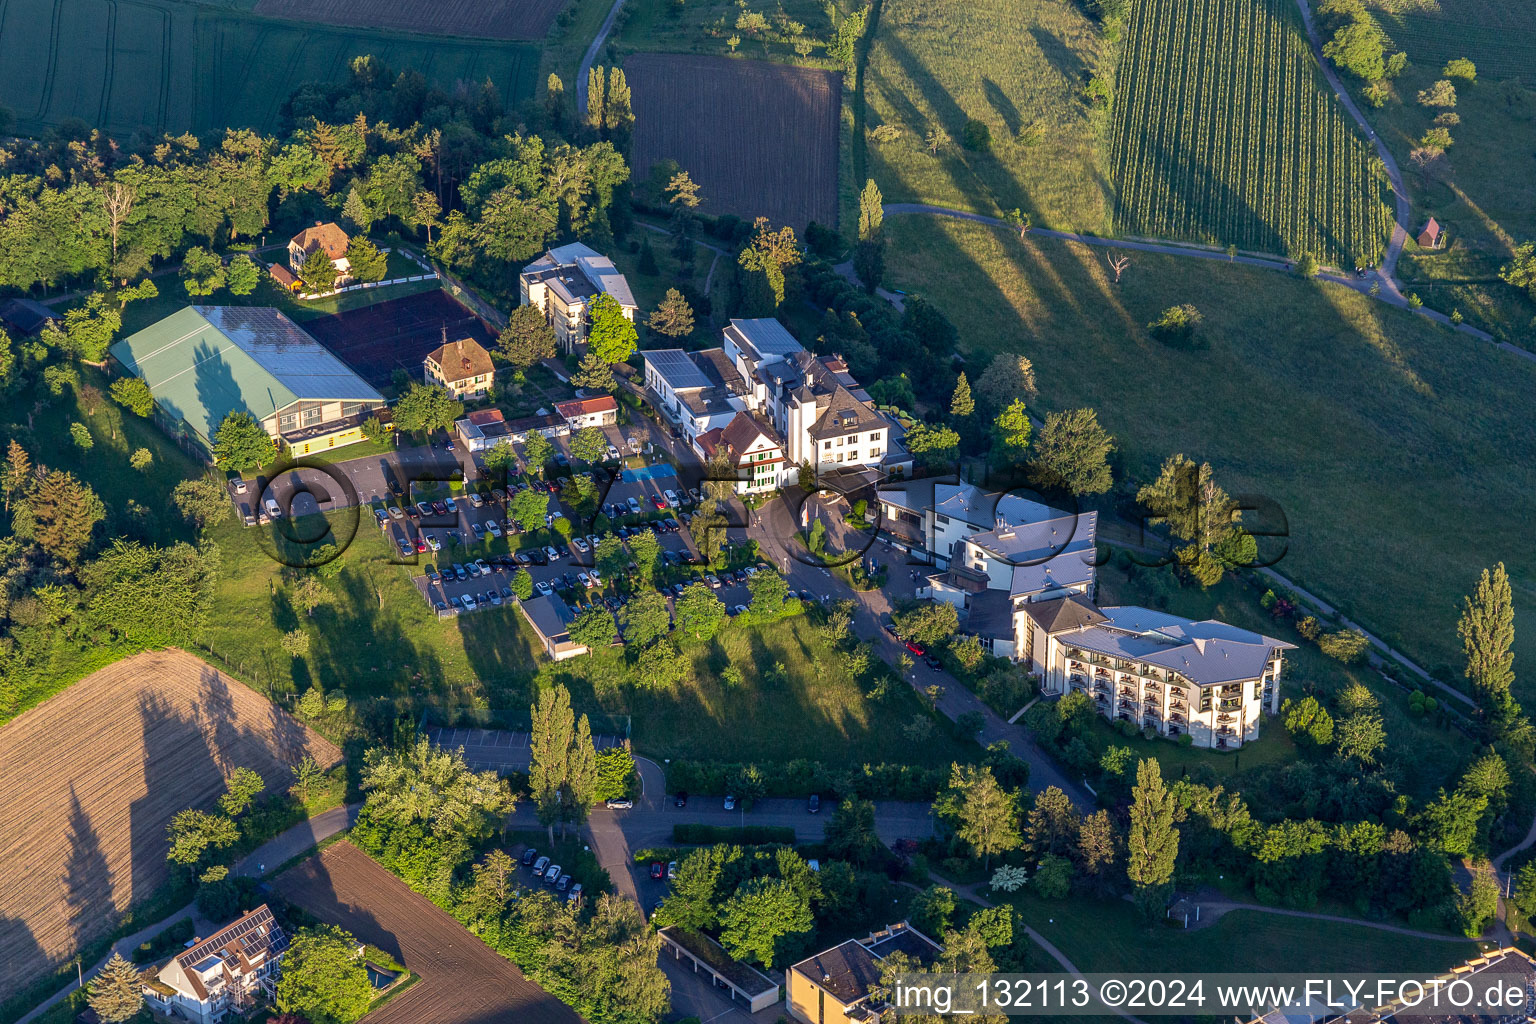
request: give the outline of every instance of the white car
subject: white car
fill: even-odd
[[[502,529],[496,520],[488,520],[485,525],[487,531],[492,537],[499,538],[504,534]]]
[[[588,543],[584,538],[577,536],[572,539],[573,546],[580,552],[585,553],[590,550]]]
[[[679,507],[679,500],[676,492],[670,489],[666,489],[663,493],[665,499],[668,506],[675,509]]]
[[[476,492],[470,492],[468,496],[470,503],[473,508],[479,508],[483,506],[484,502],[480,494]]]
[[[560,552],[554,546],[546,546],[544,549],[544,554],[552,563],[560,558]]]
[[[620,453],[616,446],[609,444],[606,448],[607,459],[617,461],[620,457]]]
[[[474,563],[482,575],[489,576],[493,571],[484,558],[478,558]]]
[[[427,534],[425,538],[428,546],[433,552],[437,552],[441,550],[441,542],[435,535]]]
[[[553,588],[548,580],[541,580],[536,583],[537,592],[542,596],[551,596],[554,592]]]
[[[641,511],[641,507],[640,503],[636,497],[632,496],[627,499],[628,508],[631,514],[639,514]]]
[[[468,610],[476,610],[477,604],[475,597],[470,594],[464,594],[461,599],[464,607]]]
[[[588,574],[594,586],[602,586],[602,581],[600,573],[598,569],[594,568],[588,571]]]
[[[593,586],[593,582],[585,570],[577,573],[578,580],[584,588],[590,588]]]

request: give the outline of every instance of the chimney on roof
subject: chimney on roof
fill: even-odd
[[[315,220],[315,226],[318,227],[323,226],[323,222],[319,220]]]

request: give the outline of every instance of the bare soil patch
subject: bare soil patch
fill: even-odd
[[[238,766],[257,770],[272,788],[292,784],[290,766],[308,754],[327,767],[341,761],[341,751],[261,696],[184,651],[168,650],[125,659],[97,672],[0,729],[0,861],[0,993],[16,992],[115,926],[116,915],[169,879],[166,828],[174,814],[191,806],[210,810],[224,790],[224,778]]]
[[[628,56],[623,63],[636,119],[633,144],[634,176],[644,178],[658,161],[675,160],[700,186],[702,212],[714,215],[730,213],[746,219],[764,216],[802,231],[811,219],[830,227],[837,223],[839,123],[842,83],[838,73],[734,58],[648,53]]]
[[[387,951],[422,980],[366,1018],[367,1024],[487,1024],[494,1021],[517,1021],[521,1024],[580,1024],[581,1019],[572,1009],[525,977],[516,966],[496,953],[439,908],[414,891],[353,845],[343,840],[280,875],[272,884],[279,895],[323,921],[343,928],[361,940]]]

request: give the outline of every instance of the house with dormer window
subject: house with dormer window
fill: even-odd
[[[198,939],[154,974],[146,976],[142,994],[152,1010],[167,1017],[202,1024],[219,1024],[234,1014],[245,1015],[263,1001],[270,1001],[274,996],[281,961],[290,941],[265,903],[205,939]]]

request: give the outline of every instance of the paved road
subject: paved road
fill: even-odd
[[[890,567],[887,588],[865,592],[856,591],[827,570],[801,561],[787,543],[797,530],[789,504],[781,500],[767,504],[753,519],[746,532],[786,576],[794,590],[807,590],[834,600],[849,599],[855,602],[854,631],[874,643],[876,653],[894,664],[905,649],[881,629],[881,616],[892,611],[891,595],[912,596],[912,582],[905,567],[906,555],[888,545],[878,542],[869,552],[876,560]],[[1007,722],[953,677],[920,662],[903,676],[920,694],[933,684],[944,688],[936,708],[952,721],[969,712],[981,713],[985,724],[977,737],[983,745],[1006,740],[1011,751],[1030,766],[1029,788],[1036,792],[1053,785],[1064,791],[1080,809],[1096,805],[1092,795],[1077,781],[1067,776],[1054,760],[1040,750],[1024,727]]]
[[[290,829],[259,847],[236,864],[236,874],[247,877],[259,877],[312,848],[319,842],[349,828],[355,822],[361,803],[325,811]],[[153,938],[172,924],[185,918],[193,918],[198,934],[207,934],[213,926],[198,914],[195,904],[188,904],[166,917],[116,941],[107,955],[82,974],[88,982],[102,969],[115,952],[129,959],[139,945]],[[79,982],[72,982],[17,1020],[16,1024],[29,1024],[77,989]]]
[[[624,0],[615,0],[597,34],[585,52],[577,76],[576,87],[577,107],[576,115],[579,121],[585,118],[587,106],[587,91],[589,72],[609,34],[623,5]]]

